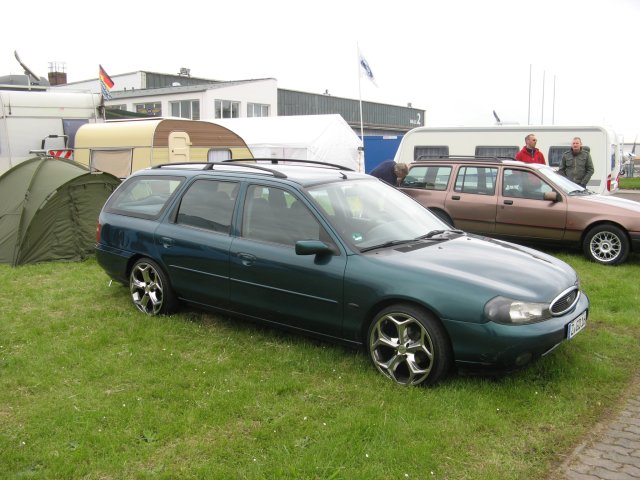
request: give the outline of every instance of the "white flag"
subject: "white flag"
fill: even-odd
[[[376,83],[374,75],[368,63],[358,48],[359,61],[360,71],[361,75],[367,77],[377,88],[377,83]]]

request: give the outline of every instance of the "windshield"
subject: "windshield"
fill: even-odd
[[[550,167],[546,166],[538,169],[539,172],[548,179],[550,180],[563,191],[568,194],[571,193],[587,193],[588,191],[584,188],[576,184],[567,178],[559,174]]]
[[[352,180],[319,185],[307,189],[308,193],[346,242],[362,250],[389,244],[399,244],[417,239],[437,230],[441,230],[440,235],[451,231],[451,227],[442,222],[425,208],[406,195],[392,187],[376,180]],[[436,238],[433,234],[430,238]]]

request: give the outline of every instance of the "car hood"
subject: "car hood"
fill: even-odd
[[[613,195],[604,195],[594,194],[596,195],[582,196],[571,196],[570,198],[572,202],[587,202],[614,207],[622,208],[635,213],[640,213],[640,202],[635,201],[624,198],[612,196]]]
[[[534,301],[549,301],[556,297],[558,293],[574,285],[577,280],[577,274],[569,265],[554,257],[530,248],[490,238],[467,234],[459,237],[434,243],[426,241],[379,251],[375,253],[380,261],[392,263],[395,267],[428,279],[436,277],[438,282],[446,279],[446,283],[461,288],[473,288],[476,294],[484,291],[489,297],[497,294]],[[438,275],[428,275],[435,270]]]

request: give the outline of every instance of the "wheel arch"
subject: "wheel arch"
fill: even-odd
[[[369,328],[377,313],[392,305],[407,305],[421,310],[431,315],[439,322],[447,336],[447,341],[449,345],[451,352],[453,352],[453,346],[450,334],[440,316],[434,309],[429,306],[411,299],[396,297],[389,297],[381,300],[371,306],[366,313],[360,326],[360,340],[362,345],[367,345],[367,337]]]
[[[603,226],[610,225],[616,227],[622,231],[625,235],[628,241],[631,249],[631,239],[628,231],[625,227],[618,223],[614,221],[608,220],[600,220],[590,224],[585,228],[583,230],[580,239],[580,245],[582,246],[586,238],[593,229]]]

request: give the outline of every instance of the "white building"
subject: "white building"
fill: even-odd
[[[278,92],[276,79],[270,78],[234,81],[219,81],[196,78],[185,75],[170,75],[151,72],[138,71],[136,72],[110,76],[115,84],[111,91],[112,99],[104,101],[107,107],[155,116],[178,117],[196,120],[202,119],[277,116]],[[82,90],[100,93],[101,87],[98,79],[53,86],[54,89]]]

